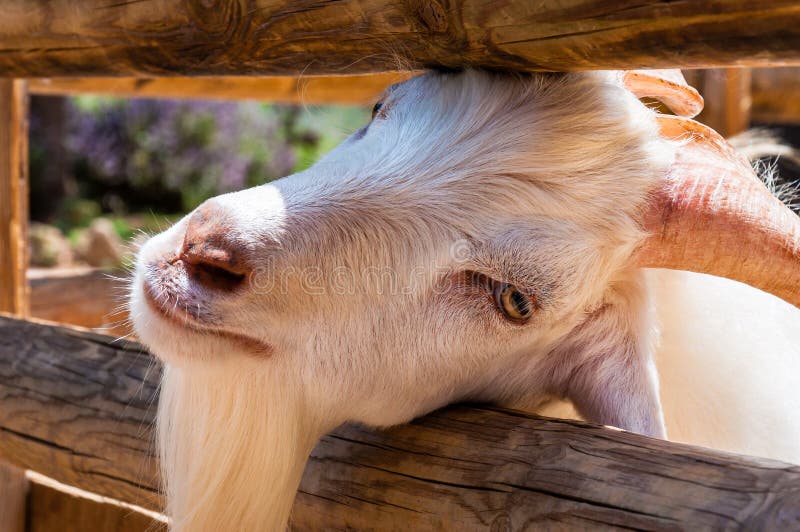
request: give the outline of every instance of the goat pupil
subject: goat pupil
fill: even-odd
[[[512,300],[514,305],[521,316],[527,316],[530,312],[530,305],[527,299],[521,292],[514,290],[510,296]]]

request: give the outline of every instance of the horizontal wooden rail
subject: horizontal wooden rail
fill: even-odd
[[[237,100],[258,100],[278,103],[301,104],[354,104],[359,105],[372,104],[386,87],[409,77],[409,73],[384,73],[368,75],[289,77],[285,76],[267,77],[244,77],[240,76],[218,77],[121,78],[32,78],[28,85],[31,93],[43,95],[63,95],[92,94],[125,97],[158,98],[187,98]]]
[[[260,77],[231,76],[225,77],[188,77],[142,78],[122,77],[32,78],[27,85],[31,94],[46,95],[72,95],[89,94],[122,97],[239,100],[256,100],[276,103],[322,105],[330,104],[361,105],[373,103],[387,86],[408,78],[412,73],[380,73],[363,75],[292,77],[288,76]],[[796,67],[752,68],[752,91],[751,112],[753,121],[769,123],[800,123],[800,68]],[[716,103],[702,86],[704,70],[686,71],[687,78],[705,94],[708,108]]]
[[[112,2],[101,0],[31,2],[27,0],[0,0],[0,76],[39,77],[95,75],[118,76],[212,75],[299,75],[361,73],[436,66],[457,67],[466,65],[517,70],[571,70],[650,67],[699,67],[793,63],[800,61],[800,4],[793,0],[696,0],[692,2],[579,0],[547,2],[475,0],[471,2],[436,0],[391,2],[387,0],[346,0],[335,2],[256,0],[248,2],[195,0],[148,2]]]
[[[232,76],[226,77],[192,77],[136,78],[127,77],[31,78],[28,84],[29,92],[40,95],[71,95],[90,94],[121,97],[214,99],[227,100],[257,100],[276,103],[321,105],[328,104],[361,105],[373,103],[386,87],[410,77],[414,72],[398,73],[394,72],[362,75],[293,77],[289,76],[261,77]],[[750,106],[753,120],[765,123],[800,123],[800,67],[742,69],[743,74],[750,72],[752,79],[751,96],[745,103]],[[708,70],[690,70],[685,72],[687,79],[705,95],[707,108],[717,105],[704,82],[724,71]],[[734,68],[726,71],[736,73]]]
[[[106,272],[91,268],[47,269],[43,268],[28,269],[28,279],[31,287],[30,314],[33,318],[90,328],[112,336],[123,337],[131,333],[126,304],[128,292],[127,271]]]
[[[461,406],[440,411],[408,425],[381,431],[346,425],[323,439],[312,453],[296,502],[292,526],[299,530],[318,529],[322,524],[331,529],[418,530],[422,529],[507,530],[551,525],[563,528],[599,526],[650,529],[794,529],[800,524],[800,467],[667,442],[580,422],[548,419],[507,410]],[[0,454],[8,460],[93,492],[152,508],[159,504],[151,428],[160,366],[137,345],[78,330],[0,316]]]

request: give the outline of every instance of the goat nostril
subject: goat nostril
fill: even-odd
[[[246,274],[233,272],[223,268],[206,263],[200,262],[193,263],[186,260],[182,259],[190,276],[205,286],[226,291],[230,291],[241,285],[244,280]]]
[[[242,284],[247,273],[237,266],[224,252],[203,246],[199,249],[203,250],[198,254],[196,245],[191,247],[184,246],[183,250],[178,258],[184,263],[187,272],[194,280],[207,287],[227,291],[233,290]]]
[[[241,285],[248,272],[241,259],[241,252],[238,245],[231,237],[231,228],[224,211],[212,202],[207,202],[196,210],[189,220],[179,258],[185,265],[188,274],[200,283],[208,287],[223,290],[231,290]]]

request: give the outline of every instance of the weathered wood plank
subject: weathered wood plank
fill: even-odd
[[[31,2],[27,0],[2,0],[0,24],[0,75],[24,77],[99,75],[154,76],[177,75],[279,75],[363,73],[435,66],[455,67],[469,65],[503,69],[564,71],[602,68],[695,67],[797,63],[800,59],[800,5],[794,0],[700,0],[689,2],[665,2],[661,0],[562,0],[558,2],[433,0],[427,1],[346,0],[338,2],[271,0],[236,1],[162,0],[147,2],[109,2],[103,0]]]
[[[30,93],[45,95],[64,95],[91,94],[124,97],[157,98],[184,98],[238,100],[257,100],[276,103],[299,104],[350,104],[363,105],[373,103],[386,87],[409,77],[410,73],[382,73],[375,74],[344,76],[318,76],[296,77],[286,76],[264,77],[245,77],[239,76],[217,77],[119,78],[35,78],[29,80]]]
[[[800,525],[800,467],[662,441],[576,421],[553,420],[494,408],[461,406],[440,411],[405,426],[379,431],[346,425],[323,439],[313,452],[302,481],[291,524],[293,529],[468,530],[514,530],[539,528],[748,529],[797,529]],[[159,366],[133,343],[112,343],[109,337],[0,316],[0,452],[18,463],[95,492],[152,507],[158,503],[150,432]]]
[[[0,317],[0,454],[11,461],[69,485],[149,508],[157,507],[159,501],[150,432],[154,412],[151,408],[157,396],[158,366],[138,345],[124,342],[112,343],[111,337]]]

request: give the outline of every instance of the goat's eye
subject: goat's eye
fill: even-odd
[[[494,287],[494,298],[497,306],[509,320],[520,322],[527,321],[531,316],[533,312],[533,305],[529,298],[512,285],[505,283],[496,283]]]
[[[372,119],[375,119],[376,115],[379,113],[383,106],[383,101],[378,101],[380,102],[375,103],[372,110]]]

